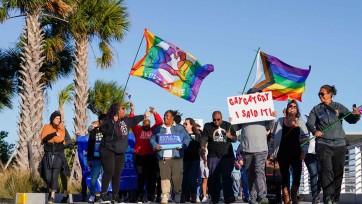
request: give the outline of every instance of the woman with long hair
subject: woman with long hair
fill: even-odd
[[[200,170],[200,147],[201,149],[200,143],[201,133],[198,129],[195,121],[191,118],[186,118],[183,124],[186,131],[190,136],[191,140],[188,147],[185,149],[183,161],[183,171],[182,192],[181,201],[191,201],[191,203],[197,203],[197,195],[198,179],[201,179]]]
[[[286,110],[285,111],[285,116],[278,119],[273,130],[274,139],[274,143],[270,149],[273,158],[276,158],[279,163],[281,176],[282,180],[282,187],[283,199],[286,204],[290,203],[290,196],[293,204],[298,203],[297,196],[298,191],[300,183],[302,168],[302,162],[308,149],[308,145],[304,145],[302,149],[299,145],[309,138],[309,133],[306,126],[304,121],[300,117],[300,111],[297,103],[294,99],[288,103]],[[290,186],[290,166],[293,171],[293,175],[291,191],[291,197],[289,192]]]
[[[125,115],[125,106],[118,104],[112,104],[109,109],[106,116],[104,121],[100,128],[103,136],[100,146],[100,158],[104,172],[102,178],[101,199],[101,203],[110,203],[107,194],[107,189],[110,182],[112,179],[113,202],[120,203],[121,201],[118,194],[119,190],[120,178],[125,161],[125,153],[127,149],[128,145],[128,135],[130,128],[142,121],[146,117],[150,116],[150,113],[146,111],[144,115],[139,115],[131,117]]]

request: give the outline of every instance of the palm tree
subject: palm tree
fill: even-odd
[[[94,85],[94,87],[89,90],[88,107],[93,113],[99,116],[101,113],[105,114],[112,103],[122,103],[126,104],[128,103],[124,103],[124,98],[122,101],[123,93],[124,91],[122,86],[118,86],[116,82],[112,81],[110,82],[106,82],[99,80],[97,80]]]
[[[73,84],[69,84],[69,85],[58,93],[58,104],[59,102],[58,110],[60,113],[62,117],[62,121],[60,122],[64,125],[65,124],[65,120],[64,105],[67,103],[71,102],[73,98],[73,93],[74,91]]]
[[[113,55],[110,48],[110,43],[113,41],[118,41],[122,40],[129,26],[128,15],[126,8],[124,5],[123,0],[79,0],[75,10],[69,17],[69,23],[70,31],[74,39],[76,48],[75,59],[75,74],[74,85],[75,97],[74,101],[75,107],[75,116],[74,120],[76,133],[83,135],[87,133],[87,125],[88,121],[86,112],[88,106],[87,102],[88,96],[88,47],[91,40],[95,38],[100,41],[99,46],[102,56],[97,59],[97,63],[102,69],[109,68],[112,63]]]
[[[60,0],[29,0],[25,1],[21,0],[1,0],[2,7],[0,10],[0,21],[2,22],[8,18],[9,11],[13,10],[17,10],[25,15],[25,24],[22,36],[22,44],[21,61],[19,73],[19,81],[22,85],[19,87],[20,105],[19,104],[20,113],[18,120],[18,130],[19,140],[17,160],[17,164],[19,168],[24,170],[29,168],[29,163],[31,163],[39,157],[39,151],[35,150],[28,151],[28,148],[34,146],[39,150],[40,144],[39,136],[42,126],[42,117],[44,106],[44,94],[43,96],[44,85],[41,81],[43,75],[40,71],[45,58],[43,51],[44,34],[41,27],[40,20],[41,14],[46,10],[51,11],[55,11],[60,15],[64,16],[70,8]],[[34,166],[31,166],[32,170],[35,171]]]

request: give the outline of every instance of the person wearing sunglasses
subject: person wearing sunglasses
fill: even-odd
[[[183,124],[186,131],[190,136],[191,140],[188,146],[184,151],[183,166],[183,175],[182,188],[181,203],[187,201],[191,201],[191,203],[195,203],[199,200],[197,198],[198,179],[201,179],[200,171],[200,142],[201,132],[197,128],[195,120],[191,118],[186,118]]]
[[[300,117],[300,112],[298,104],[295,100],[291,100],[288,104],[285,110],[285,117],[282,117],[277,120],[273,129],[274,141],[272,146],[271,144],[269,150],[271,159],[277,159],[280,167],[280,171],[282,180],[282,186],[283,200],[285,204],[289,204],[292,199],[292,204],[298,203],[297,196],[298,191],[300,183],[302,168],[302,163],[308,150],[308,145],[304,145],[301,149],[300,144],[309,139],[309,133],[304,121]],[[289,192],[290,186],[290,166],[292,169],[292,182],[291,193]]]
[[[346,151],[346,146],[345,133],[342,124],[342,118],[350,124],[354,124],[358,122],[360,118],[360,113],[357,108],[353,106],[352,114],[349,114],[349,110],[341,104],[332,100],[333,96],[337,95],[337,91],[335,87],[330,85],[323,85],[320,89],[318,95],[321,103],[313,107],[310,113],[306,124],[310,132],[317,137],[316,140],[316,154],[321,166],[321,175],[323,194],[323,199],[324,203],[338,203],[340,195],[341,187],[343,176]]]
[[[222,113],[219,111],[213,111],[212,118],[213,122],[205,123],[201,138],[201,153],[204,154],[206,153],[206,143],[208,152],[207,161],[209,172],[208,189],[211,196],[211,203],[217,203],[219,202],[221,186],[221,179],[222,181],[222,185],[224,200],[225,203],[231,203],[235,201],[234,193],[232,188],[233,182],[231,175],[234,167],[234,152],[231,143],[237,141],[236,131],[232,127],[231,123],[222,120]]]
[[[107,196],[107,192],[108,186],[112,179],[112,187],[113,199],[114,203],[120,203],[121,201],[118,194],[119,190],[120,178],[125,161],[125,153],[127,149],[128,145],[128,136],[129,130],[140,122],[146,117],[150,116],[150,112],[146,111],[143,115],[137,115],[133,117],[125,116],[125,106],[116,103],[112,104],[108,110],[107,114],[103,123],[100,127],[103,137],[100,146],[100,158],[104,172],[102,176],[101,199],[101,203],[111,203]]]

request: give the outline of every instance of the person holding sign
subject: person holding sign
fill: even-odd
[[[249,203],[257,203],[257,201],[261,203],[268,203],[269,201],[266,197],[267,193],[267,189],[265,171],[265,165],[268,154],[267,136],[269,132],[272,128],[275,120],[263,120],[261,121],[253,122],[249,122],[241,124],[233,125],[236,131],[242,129],[241,133],[241,137],[242,155],[244,159],[244,167],[245,165],[248,180],[249,192]],[[261,91],[255,88],[252,88],[248,90],[247,94],[262,93]],[[274,110],[270,115],[274,117],[276,116],[276,112]]]
[[[273,145],[270,146],[269,152],[272,159],[276,158],[279,164],[282,181],[282,191],[285,204],[290,204],[290,195],[289,191],[290,187],[290,167],[292,168],[293,184],[292,183],[291,193],[292,203],[298,203],[297,196],[298,191],[300,183],[302,168],[302,163],[308,150],[308,145],[304,145],[301,149],[300,144],[309,139],[309,133],[306,126],[304,121],[300,117],[300,113],[297,101],[293,100],[289,102],[285,111],[285,116],[278,119],[273,129],[274,140]]]
[[[310,132],[317,137],[316,144],[316,153],[321,166],[321,173],[323,193],[323,199],[324,203],[338,203],[340,195],[341,187],[343,177],[346,149],[345,133],[343,129],[342,122],[343,119],[349,123],[354,124],[358,122],[360,118],[360,113],[354,105],[352,113],[344,106],[337,102],[332,101],[332,97],[338,92],[334,86],[324,85],[320,88],[318,95],[321,103],[313,107],[308,117],[307,126]]]
[[[125,106],[116,103],[111,105],[107,113],[104,123],[99,127],[103,135],[103,138],[100,145],[100,157],[102,165],[104,172],[102,177],[101,198],[101,203],[111,203],[108,198],[107,193],[107,189],[109,184],[112,178],[113,200],[119,203],[122,202],[118,195],[120,182],[120,178],[125,161],[125,153],[127,149],[128,145],[128,135],[130,128],[136,125],[140,122],[146,117],[150,116],[150,114],[147,110],[143,115],[139,115],[132,117],[125,116]]]
[[[207,123],[204,126],[201,139],[201,150],[204,155],[206,151],[206,145],[207,143],[208,156],[207,160],[209,171],[209,182],[208,187],[211,198],[211,203],[218,203],[220,198],[221,180],[222,180],[224,199],[224,203],[231,203],[235,201],[235,199],[232,187],[233,181],[231,176],[234,166],[234,152],[232,147],[231,142],[236,142],[237,140],[235,129],[231,128],[231,123],[222,120],[222,113],[219,111],[213,111],[212,118],[213,122]]]
[[[167,204],[170,193],[171,185],[170,180],[173,179],[173,185],[175,196],[175,202],[180,203],[182,188],[181,189],[183,174],[183,165],[184,149],[186,149],[189,144],[191,140],[190,136],[182,125],[176,124],[175,119],[177,111],[169,110],[164,113],[164,124],[156,128],[150,140],[151,145],[154,150],[157,151],[157,155],[159,162],[160,173],[161,179],[161,187],[162,191],[161,198],[161,204]]]

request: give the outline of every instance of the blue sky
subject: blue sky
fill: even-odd
[[[228,118],[226,97],[237,95],[242,91],[258,46],[263,51],[278,58],[291,65],[307,69],[310,64],[312,69],[306,84],[306,90],[303,96],[303,101],[300,105],[303,114],[308,114],[312,107],[320,102],[317,96],[320,87],[325,84],[335,85],[337,89],[337,95],[334,100],[343,104],[350,109],[354,103],[361,105],[362,84],[360,74],[360,64],[362,45],[362,1],[338,1],[334,0],[324,1],[249,1],[231,0],[227,1],[193,0],[175,1],[157,0],[153,1],[130,0],[126,1],[130,16],[131,26],[124,40],[120,43],[113,44],[113,50],[115,54],[114,63],[110,70],[102,71],[96,67],[94,54],[89,49],[89,85],[93,86],[95,80],[100,79],[107,81],[113,80],[124,86],[145,28],[156,35],[176,45],[195,56],[203,64],[213,64],[216,70],[204,80],[196,101],[192,103],[176,97],[150,82],[143,79],[131,76],[126,91],[131,94],[136,108],[136,113],[142,114],[149,106],[153,106],[162,114],[169,109],[176,109],[181,111],[184,117],[202,118],[206,122],[211,121],[211,113],[215,110],[220,110],[224,115],[224,120]],[[9,20],[0,26],[0,48],[5,48],[13,46],[21,32],[24,22],[22,18]],[[8,141],[13,143],[19,138],[16,134],[18,110],[18,96],[13,99],[14,109],[5,109],[0,114],[0,130],[9,131]],[[56,82],[48,92],[48,102],[44,115],[44,122],[48,122],[49,115],[58,108],[56,94],[72,81],[72,77]],[[66,125],[70,132],[74,131],[72,122],[74,105],[69,103],[66,107]],[[355,125],[349,125],[345,122],[344,127],[347,132],[362,132],[361,122]],[[275,108],[281,117],[282,109],[286,106],[286,102],[275,102]],[[137,59],[144,55],[146,46],[144,41]],[[255,67],[247,87],[249,89],[254,79]],[[90,122],[96,120],[96,116],[89,111]],[[98,42],[93,42],[92,46],[95,50]],[[97,58],[99,53],[95,51]]]

